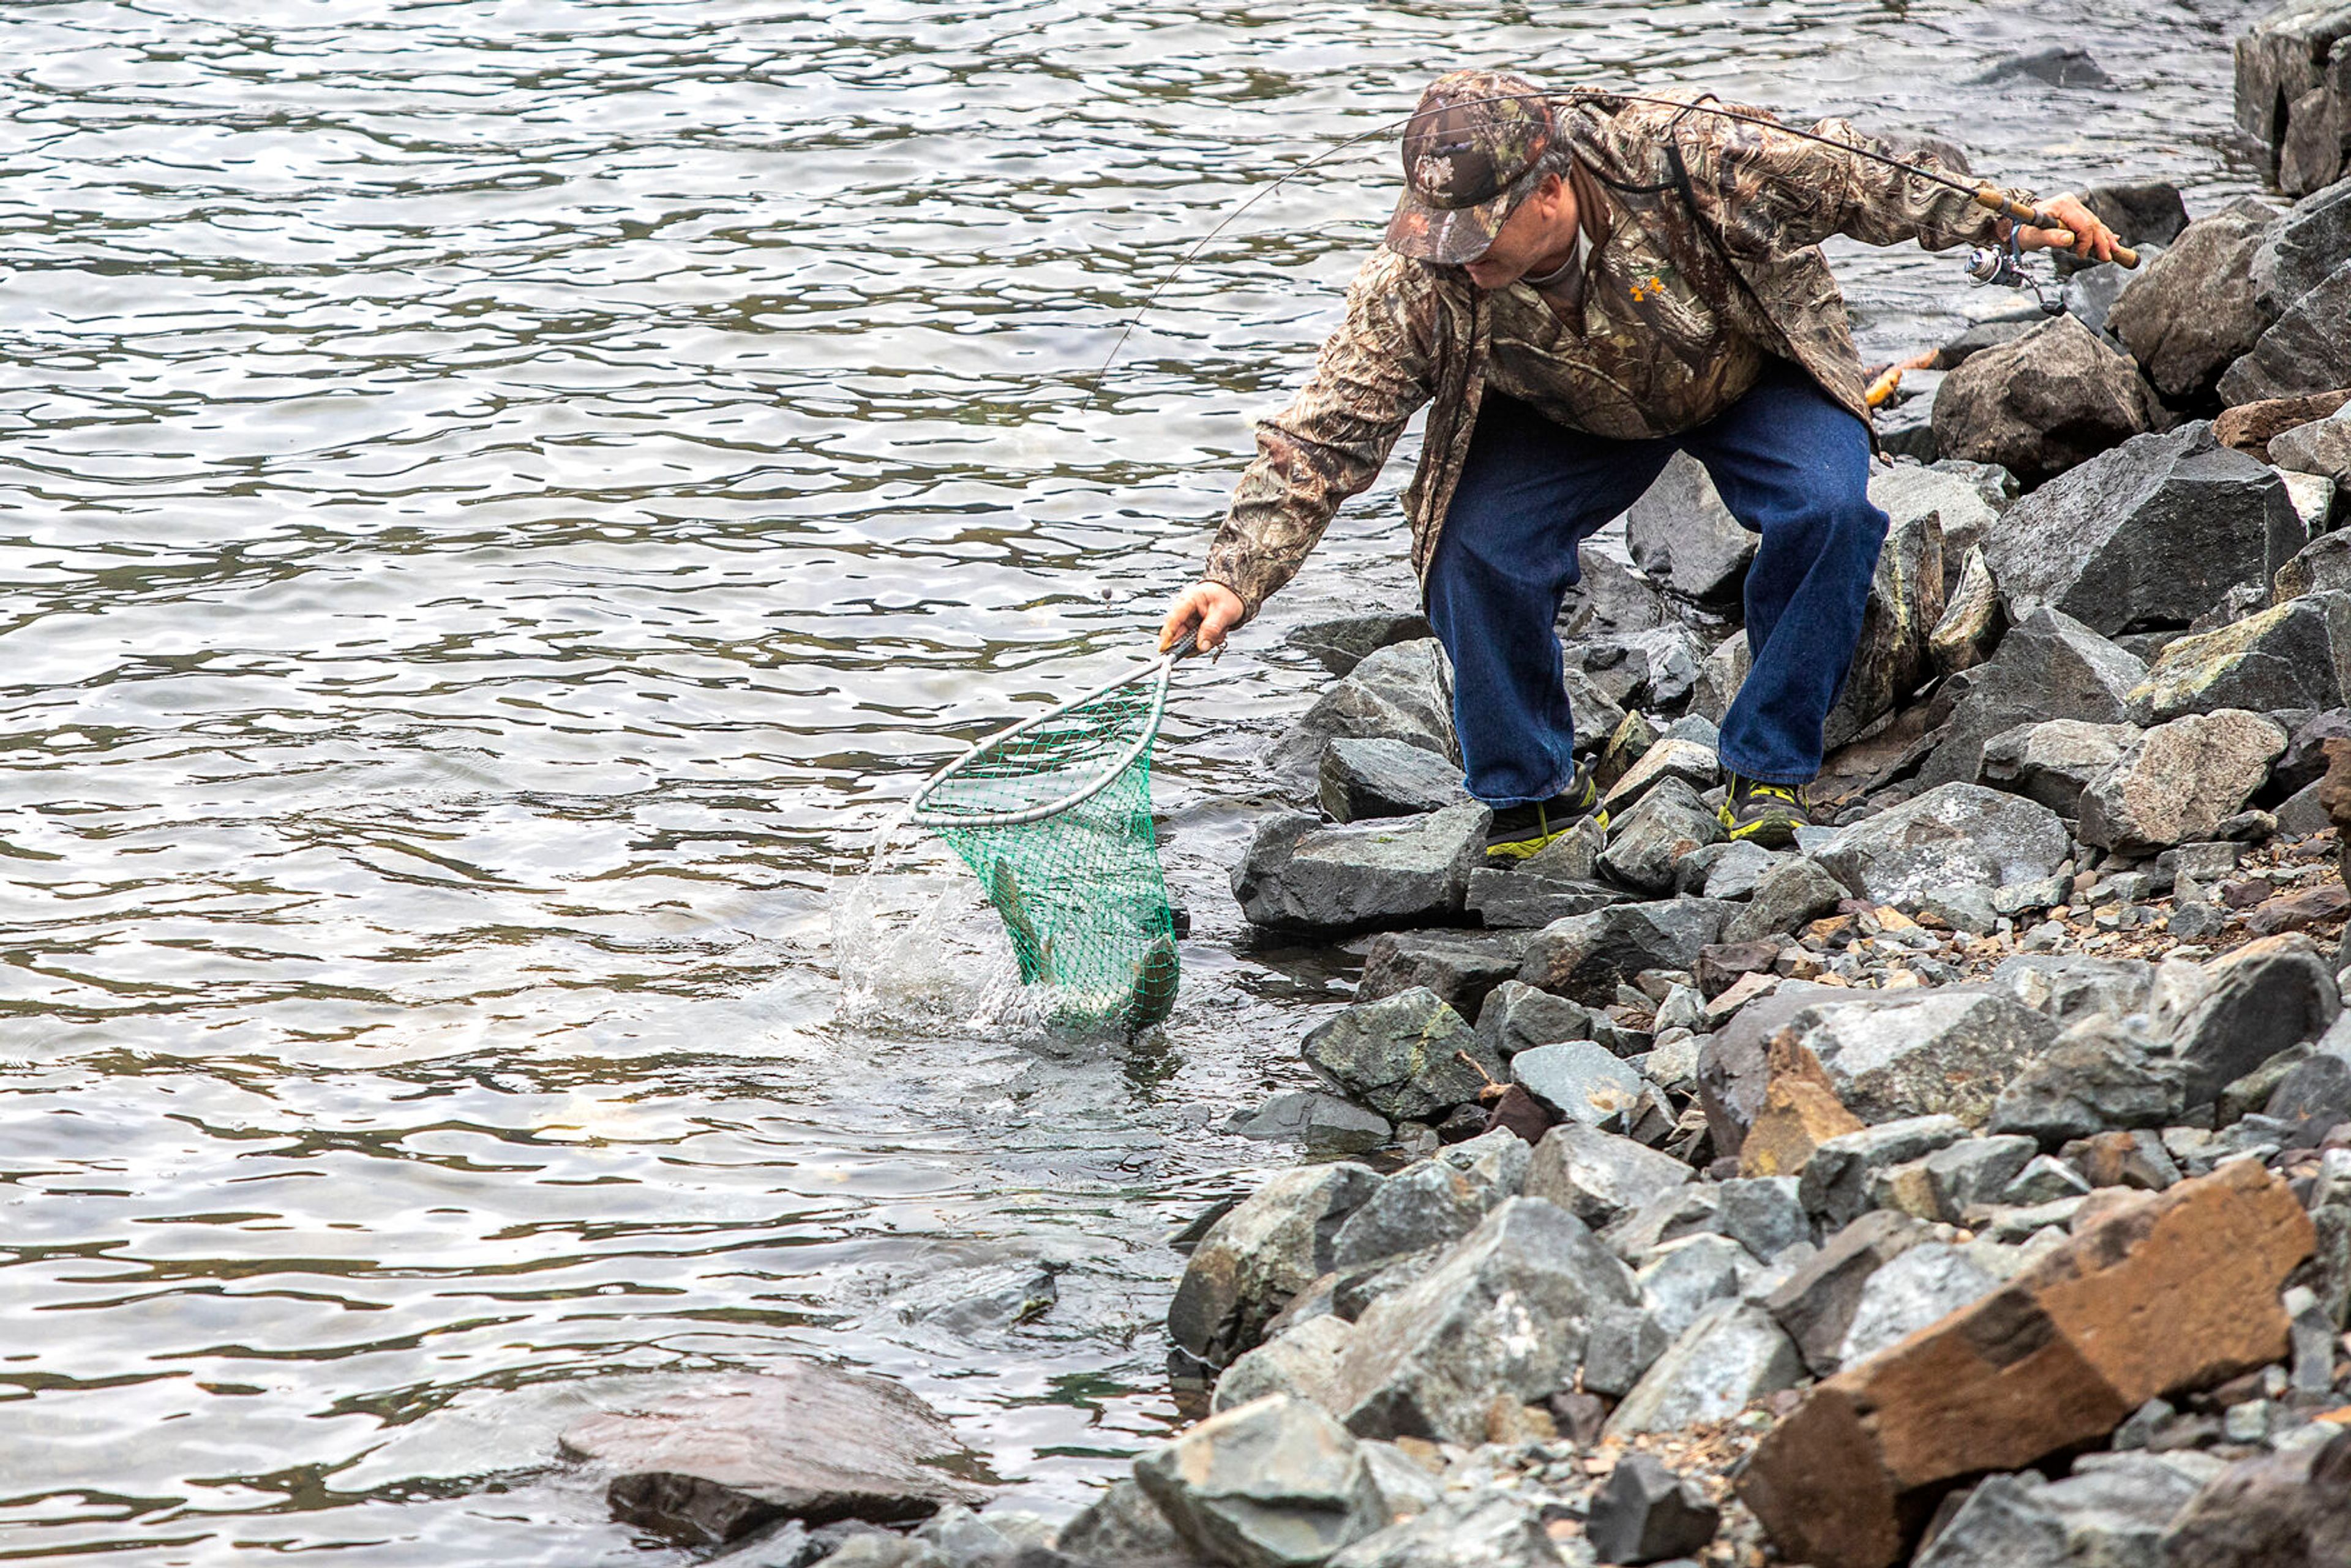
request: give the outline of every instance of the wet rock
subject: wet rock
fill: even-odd
[[[1424,814],[1470,802],[1458,768],[1439,754],[1391,737],[1341,737],[1332,739],[1322,752],[1318,771],[1318,800],[1325,814],[1343,824],[1371,819]]]
[[[1227,1366],[1260,1342],[1269,1323],[1302,1291],[1334,1267],[1333,1249],[1337,1230],[1378,1186],[1378,1178],[1359,1166],[1326,1165],[1280,1171],[1215,1223],[1195,1249],[1168,1310],[1169,1336],[1186,1353],[1212,1367]]]
[[[2330,708],[2342,705],[2351,667],[2351,594],[2327,592],[2294,599],[2213,632],[2179,638],[2163,649],[2144,680],[2129,695],[2131,723],[2147,727],[2188,715],[2235,708],[2264,713],[2297,708]]]
[[[1617,986],[1649,969],[1692,969],[1700,949],[1719,939],[1723,927],[1740,906],[1708,899],[1679,899],[1651,903],[1623,904],[1556,922],[1535,936],[1518,977],[1522,983],[1596,1007],[1614,1003]]]
[[[1515,976],[1523,959],[1526,938],[1518,932],[1482,936],[1468,932],[1442,930],[1381,934],[1369,944],[1356,993],[1357,1001],[1373,1000],[1423,986],[1466,1017],[1475,1017],[1494,987]]]
[[[1695,849],[1719,841],[1723,832],[1717,814],[1703,805],[1687,785],[1674,778],[1658,780],[1636,803],[1612,823],[1609,848],[1600,856],[1598,865],[1605,874],[1631,887],[1655,895],[1672,893],[1679,862]]]
[[[612,1472],[606,1496],[616,1518],[685,1543],[729,1542],[770,1521],[793,1517],[813,1525],[848,1519],[895,1523],[925,1518],[947,1502],[975,1500],[976,1490],[936,1465],[961,1448],[949,1425],[923,1401],[893,1382],[788,1359],[758,1375],[714,1375],[688,1388],[672,1390],[634,1407],[600,1412],[569,1426],[559,1438],[563,1453]]]
[[[2109,348],[2077,320],[2059,316],[2007,344],[1975,354],[1947,375],[1936,395],[1932,420],[1936,448],[1946,456],[1998,464],[2031,485],[2046,480],[2149,428],[2156,404],[2133,361]]]
[[[2047,877],[2069,856],[2072,840],[2061,820],[2047,807],[1972,784],[1954,783],[1942,786],[1843,829],[1814,852],[1813,857],[1854,893],[1880,904],[1899,904],[1954,887],[1991,888]]]
[[[1322,1563],[1340,1548],[1371,1534],[1388,1523],[1385,1504],[1353,1437],[1329,1415],[1306,1401],[1277,1395],[1223,1412],[1135,1459],[1134,1479],[1191,1549],[1214,1562],[1243,1568],[1304,1568]]]
[[[1603,1021],[1590,1009],[1514,980],[1506,980],[1490,994],[1478,1016],[1477,1034],[1499,1058],[1507,1060],[1531,1047],[1562,1041],[1593,1039]]]
[[[2291,1046],[2319,1037],[2343,1011],[2331,968],[2307,937],[2297,933],[2259,939],[2229,953],[2207,967],[2213,982],[2202,998],[2182,1021],[2173,1040],[2173,1051],[2186,1068],[2186,1103],[2191,1106],[2210,1101],[2221,1088]]]
[[[1605,1428],[1610,1437],[1627,1437],[1726,1419],[1756,1400],[1798,1383],[1804,1369],[1790,1339],[1763,1308],[1728,1299],[1707,1308],[1650,1367],[1610,1418]]]
[[[1545,1528],[1542,1514],[1532,1502],[1496,1492],[1474,1492],[1445,1500],[1435,1507],[1351,1545],[1329,1560],[1327,1568],[1561,1568],[1562,1562]]]
[[[1217,1379],[1211,1409],[1220,1412],[1276,1394],[1308,1401],[1328,1410],[1335,1404],[1339,1364],[1353,1338],[1353,1323],[1333,1312],[1306,1320],[1241,1355]]]
[[[1819,1252],[1771,1291],[1763,1304],[1791,1337],[1806,1365],[1822,1376],[1834,1372],[1868,1279],[1900,1255],[1932,1237],[1930,1228],[1911,1217],[1888,1210],[1876,1210],[1864,1215],[1829,1238]]]
[[[1768,1261],[1793,1245],[1813,1241],[1813,1228],[1799,1196],[1799,1179],[1793,1176],[1727,1179],[1719,1185],[1719,1222],[1722,1234],[1744,1247],[1754,1257]]]
[[[1704,466],[1687,454],[1677,452],[1627,514],[1626,537],[1636,566],[1683,596],[1702,601],[1736,601],[1758,544],[1758,536],[1740,526],[1720,499]]]
[[[1469,1233],[1487,1213],[1517,1193],[1524,1178],[1528,1149],[1515,1138],[1505,1140],[1516,1155],[1515,1171],[1482,1173],[1461,1169],[1439,1160],[1425,1161],[1384,1180],[1343,1224],[1334,1238],[1332,1256],[1333,1268],[1343,1271],[1361,1269],[1376,1261],[1450,1243]]]
[[[1591,1503],[1585,1534],[1600,1562],[1638,1565],[1695,1553],[1711,1542],[1720,1521],[1719,1510],[1656,1458],[1635,1452],[1622,1459]]]
[[[2246,1459],[2205,1486],[2171,1521],[2163,1537],[2162,1568],[2324,1568],[2351,1561],[2351,1511],[2344,1502],[2351,1494],[2351,1430],[2323,1442]]]
[[[1111,1484],[1054,1535],[1053,1548],[1083,1563],[1105,1564],[1105,1568],[1188,1568],[1200,1562],[1155,1503],[1131,1478],[1121,1478]]]
[[[2287,308],[2248,353],[2235,361],[2220,379],[2219,391],[2225,402],[2237,403],[2312,394],[2351,384],[2351,334],[2345,333],[2341,324],[2351,316],[2351,259],[2346,259]]]
[[[1543,876],[1524,869],[1507,871],[1480,867],[1470,871],[1464,907],[1489,930],[1533,930],[1563,919],[1632,900],[1635,895],[1595,882]]]
[[[2147,732],[2081,796],[2079,831],[2084,843],[2137,854],[2213,835],[2221,822],[2243,807],[2267,779],[2271,763],[2285,749],[2286,731],[2271,719],[2245,710],[2224,709],[2175,719]]]
[[[1872,1207],[1873,1178],[1882,1172],[1923,1157],[1967,1138],[1967,1125],[1950,1115],[1930,1114],[1899,1118],[1823,1141],[1804,1167],[1799,1184],[1799,1199],[1805,1210],[1820,1221],[1824,1231],[1840,1230]]]
[[[2311,1226],[2285,1184],[2242,1162],[2162,1194],[2125,1204],[2047,1251],[1992,1294],[1818,1385],[1756,1448],[1738,1488],[1783,1555],[1824,1568],[1886,1568],[1907,1550],[1932,1490],[1970,1473],[2022,1469],[2050,1453],[2105,1436],[2147,1399],[2168,1388],[2201,1386],[2274,1359],[2285,1350],[2286,1322],[2275,1301],[2285,1276],[2311,1251]]]
[[[2028,79],[2060,88],[2091,88],[2113,86],[2112,79],[2085,50],[2074,46],[2053,46],[2035,50],[2007,55],[1970,79],[1976,83],[1988,84]]]
[[[2061,718],[2108,725],[2126,720],[2126,695],[2146,675],[2147,664],[2071,616],[2043,608],[2027,615],[2005,635],[1991,660],[1964,675],[1965,688],[1953,706],[1948,734],[1920,768],[1920,783],[1929,786],[1956,781],[1971,782],[1980,775],[1982,747],[1991,737],[2020,726]]]
[[[2123,1568],[2161,1568],[2161,1535],[2171,1518],[2197,1493],[2199,1482],[2185,1466],[2166,1457],[2137,1455],[2098,1465],[2051,1484],[2033,1472],[1988,1478],[1972,1490],[1933,1542],[1917,1557],[1915,1568],[2042,1568],[2080,1563]]]
[[[1983,744],[1980,780],[1988,786],[2032,800],[2068,818],[2077,814],[2082,791],[2116,763],[2139,733],[2132,724],[2099,724],[2061,719],[2018,727],[1997,735]]]
[[[1588,1314],[1596,1304],[1638,1305],[1630,1272],[1565,1210],[1540,1199],[1516,1198],[1500,1205],[1422,1281],[1374,1301],[1362,1316],[1341,1376],[1348,1427],[1359,1436],[1411,1437],[1474,1443],[1483,1439],[1487,1408],[1498,1393],[1525,1403],[1568,1387],[1583,1351]]]
[[[1872,1275],[1865,1284],[1839,1355],[1839,1365],[1853,1365],[1990,1293],[2002,1282],[2001,1276],[1989,1270],[1971,1249],[1931,1241],[1908,1249]]]
[[[1227,1123],[1226,1131],[1258,1141],[1299,1141],[1313,1153],[1354,1154],[1380,1147],[1388,1142],[1393,1131],[1387,1120],[1336,1096],[1310,1091],[1285,1091],[1270,1097],[1256,1113],[1237,1115]]]
[[[1426,988],[1415,988],[1395,995],[1349,1008],[1306,1036],[1301,1048],[1309,1064],[1343,1093],[1395,1121],[1431,1119],[1456,1105],[1473,1103],[1488,1083],[1506,1077],[1502,1063],[1461,1017]]]
[[[2263,581],[2301,547],[2300,526],[2281,476],[2260,462],[2220,445],[2207,423],[2193,422],[2165,434],[2139,436],[2097,456],[2011,507],[1986,535],[1985,553],[2016,617],[2044,604],[2074,616],[2100,633],[2190,622],[2238,582]],[[2031,716],[2100,718],[2096,714],[2064,713]]]
[[[1831,749],[1843,746],[1904,701],[1931,673],[1928,643],[1946,608],[1944,544],[1939,508],[1911,507],[1894,516],[1877,559],[1861,629],[1845,683],[1825,722],[1823,742]]]
[[[1311,654],[1334,676],[1347,677],[1372,653],[1398,643],[1432,639],[1435,634],[1425,616],[1416,612],[1377,612],[1340,617],[1304,624],[1290,630],[1284,642]]]
[[[1652,1087],[1640,1074],[1604,1048],[1592,1041],[1571,1041],[1533,1047],[1515,1054],[1509,1064],[1511,1079],[1566,1119],[1597,1128],[1630,1128]]]
[[[1574,1121],[1553,1127],[1537,1145],[1524,1186],[1526,1196],[1552,1202],[1592,1228],[1603,1228],[1661,1196],[1689,1184],[1693,1172],[1677,1159],[1629,1139]]]
[[[1300,814],[1280,814],[1261,821],[1245,859],[1232,873],[1233,891],[1250,924],[1273,929],[1328,933],[1444,923],[1460,915],[1469,871],[1479,857],[1490,813],[1474,803],[1423,816],[1325,827]]]
[[[1928,637],[1928,664],[1936,674],[1947,675],[1976,667],[1991,655],[2007,623],[2004,602],[1980,544],[1966,549],[1958,574],[1948,592],[1945,612]]]
[[[2259,307],[2252,281],[2255,255],[2280,216],[2273,207],[2251,198],[2240,198],[2220,211],[2190,223],[2169,247],[2144,266],[2141,276],[2112,311],[2107,324],[2161,392],[2177,402],[2207,397],[2225,369],[2253,346],[2276,315]]]
[[[1315,789],[1321,756],[1328,742],[1337,737],[1392,738],[1426,749],[1458,764],[1460,756],[1451,720],[1452,682],[1450,666],[1440,643],[1432,637],[1383,647],[1366,656],[1345,676],[1333,684],[1275,745],[1269,760],[1275,773],[1303,789]]]
[[[1747,943],[1795,931],[1808,922],[1834,913],[1849,890],[1813,859],[1797,856],[1782,857],[1759,878],[1745,908],[1739,911],[1724,927],[1723,938],[1726,943]]]
[[[2186,1071],[2169,1057],[2156,1055],[2147,1042],[2106,1015],[2094,1015],[2072,1026],[2001,1091],[1987,1124],[1992,1134],[2022,1135],[2050,1150],[2108,1128],[2153,1128],[2175,1124],[2185,1106]]]

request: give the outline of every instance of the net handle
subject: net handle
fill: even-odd
[[[1169,677],[1176,662],[1196,652],[1196,639],[1188,632],[1167,651],[1137,668],[981,740],[925,780],[914,796],[909,821],[917,827],[971,829],[1026,825],[1064,813],[1105,790],[1152,743],[1164,710]],[[1155,680],[1150,716],[1135,739],[1096,776],[1066,794],[1041,804],[1014,810],[979,814],[933,812],[925,806],[937,789],[986,752],[1123,686],[1147,679]]]

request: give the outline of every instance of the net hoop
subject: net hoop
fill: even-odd
[[[1153,743],[1164,711],[1171,667],[1190,648],[1188,637],[1184,644],[1142,666],[981,740],[925,780],[914,795],[909,820],[914,826],[930,829],[974,829],[1026,825],[1067,812],[1111,787]],[[1145,680],[1154,681],[1150,713],[1134,739],[1095,774],[1050,801],[1012,810],[977,813],[938,810],[932,805],[939,790],[996,749],[1048,723],[1123,687]]]

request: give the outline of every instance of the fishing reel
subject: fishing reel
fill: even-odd
[[[2021,225],[2012,224],[2005,245],[1972,248],[1966,260],[1965,272],[1970,282],[1980,287],[1992,286],[2031,291],[2043,312],[2053,317],[2064,312],[2063,299],[2053,299],[2043,293],[2039,281],[2026,267],[2019,242]]]

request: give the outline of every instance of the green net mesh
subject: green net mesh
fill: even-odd
[[[1049,1011],[1059,1025],[1144,1027],[1165,1018],[1175,999],[1179,972],[1172,914],[1158,859],[1150,801],[1150,753],[1165,693],[1165,674],[1102,691],[990,743],[928,787],[917,804],[917,820],[935,829],[975,873],[1008,932],[1024,984],[1050,988]],[[1034,820],[990,822],[984,819],[1023,813]]]

